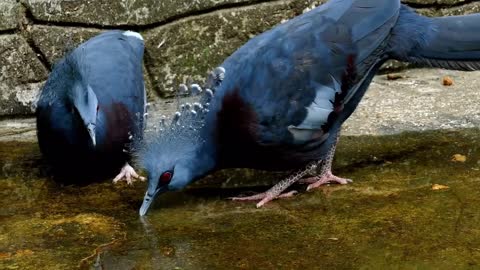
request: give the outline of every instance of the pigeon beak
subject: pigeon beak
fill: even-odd
[[[156,196],[167,191],[167,187],[165,186],[157,189],[153,194],[154,195],[149,194],[149,191],[146,192],[142,205],[140,208],[139,212],[140,216],[145,216],[149,208],[154,200]]]
[[[91,123],[88,123],[86,127],[92,141],[92,144],[95,148],[96,144],[96,140],[95,129],[95,124]]]

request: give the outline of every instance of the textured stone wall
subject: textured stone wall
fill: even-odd
[[[221,63],[223,59],[252,37],[274,26],[284,20],[300,14],[307,8],[326,2],[323,0],[161,0],[0,0],[0,116],[14,116],[31,114],[39,90],[46,79],[52,66],[63,54],[66,46],[75,46],[101,31],[112,29],[132,30],[141,32],[146,41],[145,74],[150,99],[170,97],[178,84],[190,80],[201,80],[209,69]],[[404,2],[417,9],[422,13],[431,16],[466,14],[480,12],[480,2],[471,0],[405,0]]]

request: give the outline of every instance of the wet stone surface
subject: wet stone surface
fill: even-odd
[[[480,214],[478,207],[480,200],[480,134],[478,129],[464,129],[455,131],[414,132],[383,136],[342,137],[334,170],[340,176],[354,179],[354,183],[345,186],[331,185],[312,192],[304,192],[305,186],[294,186],[301,193],[290,199],[275,201],[260,209],[256,209],[253,203],[229,202],[226,197],[252,191],[264,191],[272,182],[275,175],[249,171],[227,171],[219,173],[181,192],[172,193],[159,198],[145,219],[138,218],[138,210],[146,185],[138,182],[134,186],[120,185],[114,186],[108,181],[83,187],[73,186],[62,187],[48,178],[43,169],[38,148],[34,142],[0,142],[0,224],[0,269],[173,269],[428,269],[478,269],[480,265]]]

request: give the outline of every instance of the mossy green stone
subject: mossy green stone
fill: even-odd
[[[19,35],[14,34],[10,35],[0,35],[0,116],[11,115],[20,115],[31,114],[33,111],[34,101],[38,94],[38,90],[42,81],[47,78],[47,71],[35,54],[24,38]]]
[[[0,3],[0,31],[8,30],[12,30],[17,28],[18,19],[20,11],[20,4],[15,0],[2,0]]]

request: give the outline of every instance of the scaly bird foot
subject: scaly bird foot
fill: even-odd
[[[301,170],[287,178],[281,181],[275,185],[266,192],[251,196],[245,197],[239,197],[231,198],[232,200],[249,201],[256,200],[260,200],[255,207],[259,208],[272,200],[280,198],[285,198],[290,197],[297,193],[297,191],[293,191],[282,193],[283,192],[294,183],[298,181],[308,173],[316,169],[319,163],[320,162],[314,162],[310,164],[305,168]]]
[[[137,179],[141,181],[145,181],[145,177],[141,176],[139,176],[131,166],[127,163],[126,163],[119,173],[113,180],[113,182],[114,184],[121,180],[125,179],[126,183],[130,185]]]
[[[260,202],[256,204],[257,209],[261,207],[272,200],[276,199],[292,197],[293,196],[298,192],[296,191],[292,191],[288,192],[278,195],[276,195],[272,192],[267,191],[267,192],[260,193],[255,195],[243,197],[230,197],[229,199],[233,200],[234,201],[256,201],[260,200]]]
[[[308,191],[312,189],[317,188],[327,183],[336,182],[343,185],[353,182],[351,179],[337,177],[337,176],[333,175],[331,171],[329,170],[324,174],[320,176],[316,176],[303,179],[299,181],[299,183],[308,184],[307,191]]]

